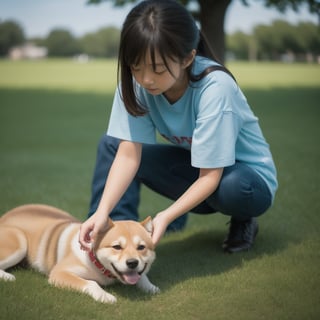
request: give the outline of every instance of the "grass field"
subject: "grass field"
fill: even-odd
[[[258,117],[262,128],[273,152],[277,167],[280,187],[273,207],[259,220],[260,232],[254,247],[250,252],[233,255],[224,254],[220,247],[227,230],[228,218],[221,215],[190,215],[186,231],[166,236],[157,248],[157,259],[149,275],[151,280],[162,289],[161,294],[152,297],[140,292],[134,287],[116,285],[106,289],[118,297],[117,305],[99,304],[87,296],[51,287],[44,276],[30,270],[15,268],[13,272],[18,280],[14,283],[0,282],[0,319],[114,319],[164,319],[168,320],[191,319],[268,319],[320,319],[320,232],[320,143],[320,65],[253,64],[234,63],[229,65]],[[16,62],[0,61],[0,215],[9,209],[24,203],[45,203],[65,209],[83,221],[86,216],[90,194],[91,177],[94,164],[97,141],[106,128],[116,80],[116,65],[114,61],[95,61],[81,65],[67,59],[35,62]],[[153,215],[171,202],[143,187],[140,209],[141,216]]]

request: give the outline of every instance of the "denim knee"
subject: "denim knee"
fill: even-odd
[[[251,217],[256,217],[264,213],[270,206],[272,202],[271,192],[269,190],[265,181],[261,178],[257,172],[245,165],[241,164],[237,164],[231,167],[225,168],[224,173],[222,177],[218,188],[214,194],[208,198],[206,202],[216,210],[224,214],[232,216],[241,219],[247,219]]]

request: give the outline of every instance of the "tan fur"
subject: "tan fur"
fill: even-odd
[[[154,247],[151,238],[152,223],[150,217],[141,223],[130,221],[110,221],[108,229],[104,234],[100,234],[94,246],[94,252],[100,263],[111,272],[113,277],[107,277],[102,272],[89,258],[88,253],[81,250],[78,241],[79,231],[81,222],[76,219],[66,212],[56,208],[44,205],[24,205],[8,212],[0,218],[0,279],[10,281],[15,280],[14,276],[5,270],[17,264],[26,258],[31,267],[47,275],[50,283],[56,286],[72,289],[86,293],[98,301],[108,303],[116,302],[116,298],[102,289],[99,285],[107,285],[117,280],[127,284],[135,284],[144,291],[151,293],[156,293],[160,290],[147,279],[147,274],[155,258]]]

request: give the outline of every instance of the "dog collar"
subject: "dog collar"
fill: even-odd
[[[89,253],[89,257],[91,261],[101,272],[104,276],[111,278],[116,278],[111,272],[110,270],[106,269],[98,259],[92,249],[91,251],[90,249]]]

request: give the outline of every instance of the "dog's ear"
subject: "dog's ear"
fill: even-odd
[[[107,223],[99,232],[98,235],[98,237],[103,237],[107,231],[109,231],[114,225],[114,223],[111,218],[108,218]]]
[[[114,223],[110,217],[108,217],[107,223],[105,227],[101,230],[100,231],[97,235],[97,236],[92,245],[92,249],[94,249],[94,250],[99,247],[100,243],[102,239],[105,235],[114,225]]]
[[[151,235],[153,231],[153,225],[151,216],[148,216],[146,219],[141,222],[141,224],[147,231],[147,233],[148,231]]]
[[[104,231],[107,231],[113,227],[114,225],[113,220],[109,217],[108,217],[106,230]]]

